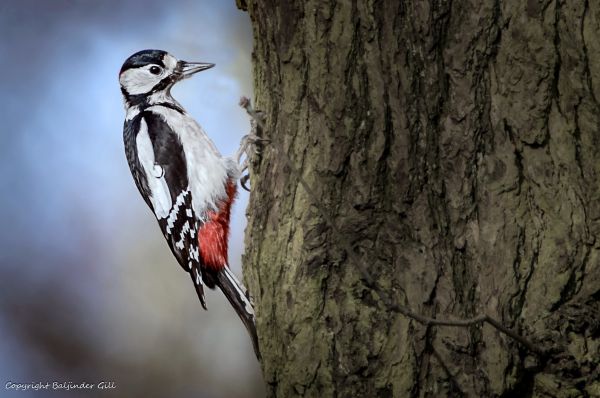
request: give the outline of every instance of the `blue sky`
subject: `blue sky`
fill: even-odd
[[[261,389],[247,389],[248,383],[258,384],[259,372],[241,324],[219,294],[208,295],[209,312],[200,311],[191,283],[172,258],[156,224],[133,184],[123,152],[122,129],[124,113],[117,77],[121,64],[131,54],[143,48],[165,49],[180,59],[217,63],[216,67],[176,86],[172,94],[197,119],[224,154],[232,154],[250,127],[246,116],[237,103],[240,95],[251,95],[251,33],[248,16],[235,8],[235,1],[10,1],[0,4],[0,59],[2,86],[2,144],[0,148],[0,213],[5,227],[0,232],[0,379],[23,379],[78,375],[64,358],[65,349],[57,351],[38,334],[70,338],[76,334],[94,348],[89,368],[82,373],[89,377],[115,360],[137,370],[135,363],[152,361],[160,375],[169,373],[160,367],[161,358],[181,355],[178,350],[191,352],[185,363],[170,365],[175,369],[185,365],[197,369],[206,396],[251,396]],[[239,276],[247,194],[241,193],[235,206],[229,260]],[[52,325],[21,315],[38,311],[54,321]],[[134,380],[121,376],[122,391],[137,392]],[[227,372],[237,373],[236,382],[214,375]],[[149,355],[149,349],[157,345],[165,348]],[[191,386],[179,395],[199,391]],[[181,384],[175,376],[169,379],[175,386]]]

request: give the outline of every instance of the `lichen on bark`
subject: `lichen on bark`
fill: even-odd
[[[599,233],[600,229],[600,53],[600,4],[595,2],[537,1],[321,1],[288,2],[247,0],[237,2],[251,17],[255,44],[253,54],[256,104],[267,115],[265,136],[273,141],[252,163],[252,187],[246,235],[245,279],[256,303],[263,371],[270,396],[453,396],[462,393],[469,396],[574,396],[598,394],[599,384],[591,379],[598,372],[600,323]],[[347,241],[368,268],[379,289],[425,316],[469,317],[485,312],[546,347],[566,348],[543,362],[491,327],[428,328],[387,309],[349,261],[343,246]],[[289,157],[341,230],[335,235],[286,163]],[[450,378],[439,358],[454,375]]]

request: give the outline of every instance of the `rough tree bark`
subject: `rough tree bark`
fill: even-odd
[[[256,107],[267,113],[265,136],[273,141],[252,164],[252,190],[246,235],[245,278],[256,304],[264,375],[270,396],[371,397],[487,396],[599,396],[600,296],[600,4],[596,1],[564,1],[324,0],[289,1],[238,0],[238,6],[248,11],[253,27]],[[389,309],[365,282],[342,248],[347,241],[370,271],[380,291],[424,316],[461,318],[486,313],[546,348],[565,348],[542,360],[488,325],[465,328],[426,327]],[[285,162],[288,155],[342,231],[335,235]]]

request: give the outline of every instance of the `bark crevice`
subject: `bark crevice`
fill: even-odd
[[[265,379],[271,396],[454,396],[508,396],[520,390],[527,396],[551,395],[559,390],[584,395],[600,389],[592,377],[599,371],[592,358],[600,356],[597,315],[600,253],[600,138],[600,108],[594,87],[599,82],[600,46],[593,39],[600,30],[600,7],[593,2],[487,0],[478,2],[424,1],[307,1],[300,5],[248,0],[237,3],[248,11],[254,30],[255,47],[253,56],[257,106],[267,114],[265,135],[274,142],[252,163],[252,189],[244,259],[246,283],[255,297]],[[566,348],[548,361],[535,358],[491,327],[445,328],[420,327],[390,306],[406,304],[413,312],[439,318],[466,317],[486,314],[548,349],[554,345]],[[314,194],[308,193],[286,163],[299,170]],[[351,265],[353,256],[368,266],[368,278]],[[372,292],[374,285],[384,293],[380,298]]]

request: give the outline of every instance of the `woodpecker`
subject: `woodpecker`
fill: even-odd
[[[126,113],[123,134],[126,157],[136,185],[142,197],[154,214],[171,251],[182,268],[189,273],[202,306],[207,309],[203,286],[221,289],[249,332],[255,351],[259,356],[253,308],[245,289],[229,268],[227,254],[231,205],[236,197],[237,183],[246,167],[246,162],[240,161],[251,145],[255,144],[261,139],[251,134],[243,137],[238,151],[231,157],[223,157],[201,127],[171,95],[171,89],[176,83],[202,71],[212,68],[214,64],[210,63],[181,61],[165,51],[159,50],[144,50],[131,55],[124,63],[118,75]]]

